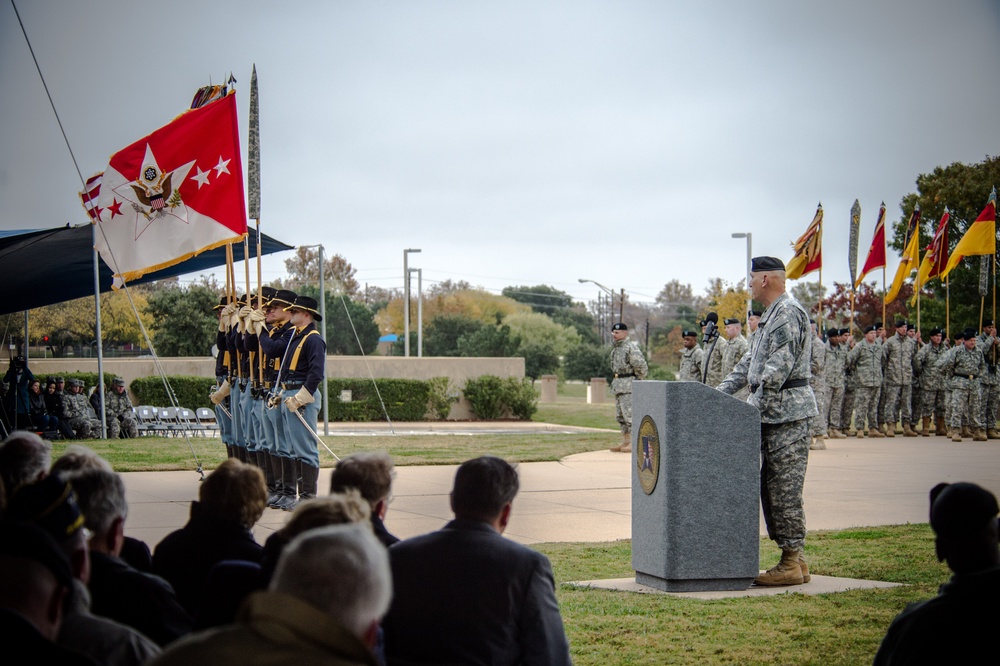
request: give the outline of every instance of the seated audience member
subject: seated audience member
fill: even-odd
[[[388,453],[383,451],[353,453],[344,457],[336,465],[331,474],[330,493],[340,493],[349,488],[356,488],[371,507],[371,518],[374,534],[387,548],[400,540],[389,532],[383,523],[391,498],[392,483],[394,475],[394,465]]]
[[[128,393],[125,388],[125,383],[122,377],[115,377],[112,381],[110,390],[105,393],[105,420],[108,439],[115,439],[122,437],[134,438],[138,436],[138,425]],[[96,414],[100,415],[100,392],[96,389],[90,397],[90,403]]]
[[[23,487],[12,501],[11,518],[35,525],[50,535],[67,557],[73,577],[73,588],[64,607],[64,615],[56,642],[66,648],[86,655],[101,664],[124,666],[138,666],[160,652],[160,647],[136,630],[107,618],[92,614],[90,596],[87,586],[90,574],[90,563],[84,519],[79,508],[71,484],[58,474],[53,474],[36,483]]]
[[[75,472],[85,469],[102,469],[112,473],[112,467],[109,462],[88,447],[78,444],[69,444],[60,456],[52,464],[50,474]],[[148,573],[152,571],[152,555],[148,546],[142,541],[133,537],[125,536],[118,557],[136,569]]]
[[[21,486],[39,481],[48,474],[52,448],[50,443],[30,431],[15,431],[0,443],[0,473],[6,493],[7,502]]]
[[[83,381],[78,379],[70,379],[68,392],[62,395],[62,406],[63,412],[59,420],[65,420],[72,429],[76,438],[84,439],[100,437],[102,428],[99,420],[90,416],[90,409],[86,396],[82,393],[84,386]]]
[[[950,581],[941,586],[937,598],[908,605],[892,622],[875,658],[874,664],[947,664],[995,663],[986,655],[995,654],[994,632],[1000,623],[1000,539],[998,535],[998,502],[992,493],[972,483],[941,483],[931,490],[930,524],[935,533],[935,551],[939,561],[945,561],[954,574]]]
[[[199,501],[192,502],[189,521],[184,527],[169,534],[155,547],[153,557],[153,571],[172,584],[182,604],[193,617],[197,614],[207,576],[212,567],[224,560],[244,560],[260,564],[263,549],[255,540],[251,530],[266,508],[267,492],[264,476],[259,469],[230,458],[225,461],[205,479],[199,490]]]
[[[40,381],[34,378],[30,384],[28,390],[28,408],[31,427],[36,430],[45,432],[58,430],[58,418],[49,414],[46,406],[44,393],[42,393]]]
[[[372,652],[380,621],[391,599],[392,587],[385,548],[375,539],[367,525],[353,524],[327,527],[308,531],[296,538],[286,549],[268,591],[254,593],[243,607],[235,624],[194,634],[167,649],[151,666],[215,666],[222,663],[235,663],[298,666],[378,664]]]
[[[253,591],[267,589],[277,564],[286,546],[299,534],[312,529],[334,525],[369,521],[369,506],[354,489],[345,493],[307,500],[297,504],[285,526],[270,536],[264,544],[261,564],[237,560],[225,560],[214,566],[207,577],[203,599],[195,623],[196,630],[233,622],[239,607],[247,596]]]
[[[0,644],[11,662],[36,662],[40,664],[91,665],[98,663],[85,656],[57,645],[55,641],[63,621],[63,607],[72,590],[73,576],[66,555],[45,531],[33,525],[6,520],[0,523]]]
[[[120,557],[124,541],[124,525],[127,513],[124,485],[120,476],[107,470],[90,468],[67,474],[67,478],[73,485],[88,528],[92,534],[89,543],[91,570],[89,585],[92,612],[130,626],[162,646],[190,632],[192,627],[192,619],[179,602],[171,586],[162,578],[136,569]]]
[[[500,458],[485,456],[462,463],[456,474],[450,504],[456,518],[436,532],[401,541],[388,549],[396,594],[383,624],[388,664],[571,664],[569,650],[555,594],[554,579],[550,563],[544,555],[502,537],[519,484],[516,470]]]

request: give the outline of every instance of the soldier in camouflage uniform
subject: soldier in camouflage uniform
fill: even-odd
[[[678,375],[678,380],[683,381],[691,381],[702,382],[703,376],[702,370],[703,364],[704,352],[697,344],[697,332],[690,330],[684,330],[682,333],[684,349],[680,351],[681,359]]]
[[[855,390],[857,386],[857,379],[855,371],[847,365],[847,358],[845,354],[844,363],[844,395],[840,421],[842,427],[841,432],[845,435],[849,435],[854,416],[855,396]],[[850,328],[840,329],[842,341],[841,346],[845,348],[845,353],[849,354],[856,344]]]
[[[611,447],[610,451],[631,452],[632,392],[633,379],[642,379],[647,375],[648,367],[641,351],[636,343],[628,339],[628,327],[620,321],[612,326],[613,343],[610,361],[613,378],[611,387],[616,399],[616,415],[622,435],[622,442],[620,446]]]
[[[750,349],[719,387],[722,392],[732,395],[745,386],[749,386],[750,394],[747,402],[759,409],[761,416],[761,450],[760,489],[763,513],[769,536],[783,550],[779,564],[755,578],[755,584],[764,586],[795,585],[811,580],[802,554],[806,533],[802,494],[808,460],[810,419],[818,414],[815,397],[809,385],[811,337],[807,312],[785,292],[785,268],[782,260],[772,257],[759,257],[752,260],[750,285],[753,296],[766,307]]]
[[[900,319],[896,324],[896,333],[882,345],[883,353],[883,386],[885,410],[882,418],[886,437],[894,437],[897,419],[902,422],[904,436],[917,436],[910,427],[911,390],[913,379],[913,369],[912,364],[916,351],[916,342],[907,335],[908,324]]]
[[[986,364],[986,370],[981,379],[981,422],[986,430],[988,439],[1000,439],[1000,432],[996,427],[998,403],[1000,403],[1000,375],[997,371],[1000,341],[996,335],[996,328],[992,319],[986,319],[983,324],[983,333],[977,337],[977,346],[983,354]]]
[[[845,380],[846,345],[842,344],[842,337],[840,329],[828,329],[826,351],[824,375],[825,391],[825,398],[824,402],[825,412],[822,416],[828,425],[828,436],[835,439],[847,437],[842,431],[841,418],[843,407]]]
[[[868,436],[878,438],[886,436],[879,430],[878,417],[878,405],[882,382],[882,349],[877,343],[877,334],[875,325],[864,328],[865,338],[848,353],[846,364],[848,370],[853,371],[856,384],[855,389],[855,426],[857,430],[857,437],[863,438],[865,434],[865,426],[867,420]]]
[[[919,371],[916,366],[916,356],[925,344],[920,337],[920,335],[916,328],[915,324],[909,323],[907,333],[908,337],[912,339],[916,345],[912,362],[913,374],[911,388],[911,417],[909,421],[910,430],[916,433],[918,425],[921,419],[920,415],[922,406],[922,389],[919,375]]]
[[[726,375],[723,372],[723,351],[727,342],[721,338],[718,330],[716,329],[713,334],[712,339],[704,345],[703,352],[704,352],[703,365],[705,369],[705,374],[704,383],[713,387],[718,385]],[[702,322],[702,330],[703,336],[706,331],[707,322]]]
[[[959,331],[953,336],[954,344],[947,351],[943,353],[939,361],[945,388],[945,421],[947,428],[945,435],[950,437],[951,410],[952,384],[949,378],[944,376],[943,371],[943,366],[949,362],[949,357],[954,354],[964,346],[964,342],[965,336],[964,331]],[[963,430],[968,430],[968,422],[963,422]],[[971,431],[962,434],[971,438]]]
[[[105,394],[105,418],[107,426],[107,435],[109,439],[117,439],[124,433],[125,437],[133,438],[138,436],[137,422],[130,399],[126,390],[123,378],[115,377],[112,382],[111,390]],[[90,402],[96,414],[100,414],[100,394],[98,390],[91,395]]]
[[[946,355],[941,365],[942,374],[949,382],[952,388],[950,417],[951,441],[962,442],[961,428],[963,420],[963,415],[967,415],[969,421],[974,429],[973,440],[985,442],[987,438],[981,422],[980,399],[980,378],[986,371],[986,364],[982,352],[977,346],[975,329],[967,328],[965,332],[965,339],[961,347],[956,346],[952,353]]]
[[[82,439],[99,437],[101,433],[101,425],[99,420],[90,417],[88,401],[82,392],[83,384],[82,380],[76,379],[70,379],[68,385],[70,390],[63,397],[65,419],[73,430],[77,438]]]
[[[826,418],[826,387],[825,378],[826,356],[826,345],[817,332],[817,326],[816,322],[810,322],[812,340],[810,356],[810,386],[813,390],[817,404],[818,414],[810,420],[810,433],[812,437],[810,450],[826,450],[824,439],[827,433]]]
[[[930,332],[929,343],[924,345],[918,352],[914,362],[914,370],[919,379],[921,390],[921,403],[919,407],[921,419],[921,434],[926,437],[930,435],[930,428],[933,423],[936,428],[935,435],[946,435],[944,425],[945,403],[945,382],[939,364],[947,350],[942,343],[942,330],[934,327]]]
[[[742,327],[739,319],[725,319],[726,343],[722,355],[722,378],[726,377],[749,350],[749,344],[747,340],[742,334]],[[744,401],[748,396],[748,390],[744,387],[733,396]]]
[[[747,338],[749,343],[752,343],[753,337],[757,333],[762,313],[760,310],[750,310],[748,313],[747,325],[748,323],[748,334]]]

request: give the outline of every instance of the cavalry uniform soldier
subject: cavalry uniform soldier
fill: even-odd
[[[697,332],[690,330],[684,330],[682,334],[684,349],[680,351],[681,359],[678,375],[678,380],[683,381],[691,381],[702,382],[703,376],[702,369],[703,365],[704,351],[697,344]]]
[[[260,289],[259,295],[251,295],[248,306],[241,309],[240,314],[242,326],[244,347],[247,351],[249,367],[249,380],[246,416],[248,427],[248,444],[247,451],[249,463],[259,468],[264,473],[269,494],[274,494],[275,482],[272,469],[267,457],[264,439],[263,412],[266,407],[266,401],[262,386],[263,363],[260,350],[259,333],[264,334],[266,315],[264,308],[277,291],[273,288],[265,286]]]
[[[101,425],[98,419],[90,417],[89,403],[82,392],[83,386],[82,380],[76,379],[69,379],[69,393],[65,394],[63,401],[65,418],[74,432],[77,438],[82,439],[99,437],[101,433]]]
[[[980,378],[986,371],[986,364],[982,352],[977,346],[975,329],[967,328],[964,333],[965,337],[962,346],[958,346],[942,361],[942,374],[948,379],[952,389],[951,400],[950,420],[949,424],[952,441],[958,442],[962,441],[962,425],[964,415],[973,428],[973,441],[986,441],[987,438],[981,422],[980,397]]]
[[[613,344],[610,357],[610,363],[613,376],[611,387],[616,399],[616,416],[622,436],[622,442],[620,446],[611,447],[610,451],[631,452],[632,396],[632,379],[644,379],[648,370],[647,364],[640,349],[634,341],[628,340],[628,327],[620,321],[612,326]]]
[[[105,394],[105,419],[107,427],[108,439],[118,439],[123,433],[125,437],[134,438],[138,436],[138,425],[129,396],[125,388],[125,383],[122,377],[115,377],[112,381],[111,390]],[[99,391],[95,391],[90,398],[90,402],[96,414],[100,414],[100,396]]]
[[[930,436],[930,426],[935,425],[935,435],[946,435],[944,416],[945,412],[945,379],[939,366],[947,350],[942,343],[942,330],[934,327],[930,332],[929,342],[920,349],[914,361],[914,370],[919,378],[921,389],[921,403],[918,408],[921,418],[921,436]]]
[[[760,488],[762,507],[769,536],[782,550],[781,560],[777,565],[755,579],[755,584],[764,586],[797,585],[811,580],[803,554],[806,531],[802,494],[808,460],[810,419],[818,414],[814,393],[809,386],[811,337],[807,312],[785,291],[785,265],[775,257],[756,257],[751,262],[750,286],[754,297],[766,306],[749,351],[719,386],[719,390],[731,395],[748,384],[750,392],[747,402],[759,409],[761,416],[761,453]]]
[[[295,327],[286,349],[279,370],[282,391],[280,396],[283,402],[282,420],[284,436],[291,446],[299,482],[298,495],[299,501],[314,498],[317,493],[319,470],[319,454],[316,441],[316,433],[319,405],[316,401],[320,396],[319,387],[325,376],[326,344],[315,323],[323,322],[315,299],[300,295],[285,310],[290,313],[290,323]]]
[[[884,374],[883,389],[885,396],[885,411],[883,417],[885,435],[892,438],[895,434],[895,426],[898,417],[902,424],[904,436],[917,436],[910,426],[911,416],[911,389],[913,381],[913,359],[916,353],[916,342],[907,335],[908,324],[900,319],[896,324],[896,333],[882,345],[883,353],[883,370]]]
[[[829,428],[828,432],[830,437],[835,439],[846,437],[841,426],[841,415],[843,408],[845,380],[846,345],[842,343],[841,331],[837,329],[828,329],[827,338],[824,377],[825,390],[824,403],[825,411],[823,417]]]
[[[826,403],[827,399],[825,378],[826,356],[826,347],[824,342],[817,332],[817,326],[816,322],[811,322],[811,334],[812,338],[810,356],[810,378],[809,382],[817,402],[818,414],[811,419],[810,430],[812,437],[810,449],[815,450],[826,450],[824,439],[827,433]]]
[[[215,371],[216,387],[210,395],[210,399],[213,404],[221,439],[226,448],[229,457],[234,457],[233,442],[233,425],[229,398],[231,391],[231,384],[229,379],[231,372],[231,358],[227,343],[227,317],[223,317],[223,310],[228,304],[228,296],[222,296],[218,305],[213,308],[219,323],[216,339],[216,366]]]
[[[749,350],[749,342],[741,333],[742,328],[739,319],[726,319],[725,323],[727,340],[722,355],[723,362],[722,373],[723,378],[727,376]],[[748,388],[743,388],[733,396],[744,401],[748,396]]]
[[[996,328],[992,319],[986,319],[983,324],[983,333],[977,337],[977,346],[983,354],[986,364],[986,370],[981,379],[981,418],[983,425],[986,430],[988,439],[1000,439],[1000,432],[996,427],[998,403],[1000,405],[1000,375],[997,370],[1000,341],[996,334]]]
[[[865,434],[865,426],[867,421],[868,433],[870,437],[878,438],[886,436],[879,430],[878,417],[878,409],[879,395],[882,384],[882,351],[876,340],[877,335],[875,325],[864,328],[865,338],[849,352],[846,363],[848,370],[853,371],[855,379],[855,423],[858,438],[863,438]]]
[[[259,314],[250,315],[254,320],[264,360],[263,390],[269,397],[281,391],[277,383],[281,362],[295,328],[290,322],[290,315],[285,309],[294,303],[297,294],[288,290],[278,290],[264,308],[265,328],[262,332],[259,326]],[[280,408],[270,408],[265,403],[262,407],[263,447],[270,464],[274,487],[269,495],[269,506],[281,509],[291,509],[295,503],[297,471],[291,444],[284,438],[282,412]]]

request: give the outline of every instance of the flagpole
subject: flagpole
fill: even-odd
[[[886,317],[886,299],[885,301],[886,293],[886,272],[885,267],[883,264],[882,271],[883,294],[882,319],[883,325],[885,325]]]
[[[951,339],[950,332],[950,285],[949,276],[945,275],[946,297],[946,336],[949,340]]]
[[[249,247],[248,236],[244,235],[244,242],[245,268],[245,277],[247,300],[248,306],[253,307],[250,298],[251,291],[250,270],[251,261],[249,255]],[[252,382],[254,376],[252,363],[249,363],[248,368],[249,375],[248,379]]]

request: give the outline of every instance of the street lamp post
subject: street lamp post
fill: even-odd
[[[605,341],[605,330],[609,324],[613,321],[614,317],[613,315],[614,311],[615,292],[604,285],[593,280],[579,278],[578,283],[591,283],[597,286],[607,294],[609,306],[609,315],[607,321],[602,322],[600,318],[600,314],[602,310],[600,306],[600,293],[598,301],[599,305],[598,307],[599,313],[598,322],[602,329],[602,342]],[[621,301],[619,313],[619,321],[623,321],[624,293],[624,288],[621,291]]]
[[[749,232],[732,233],[732,238],[737,239],[746,238],[746,281],[745,285],[747,292],[747,317],[749,317],[749,313],[752,308],[752,293],[750,287],[750,281],[752,249],[752,234]]]
[[[417,275],[418,285],[417,329],[417,344],[418,358],[422,356],[422,268],[411,268],[409,272]]]
[[[408,253],[421,253],[421,249],[408,248],[404,250],[404,347],[404,357],[410,357],[409,325],[410,323],[410,275],[408,265]]]

